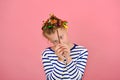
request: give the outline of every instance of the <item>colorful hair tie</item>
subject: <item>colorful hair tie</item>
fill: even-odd
[[[54,27],[52,26],[46,26],[50,29]]]
[[[68,28],[67,23],[68,22],[63,22],[63,24],[64,28]]]
[[[56,21],[58,20],[54,19],[52,21],[51,19],[51,24],[54,24],[58,22]]]
[[[67,23],[68,22],[64,20],[64,21],[58,18],[52,14],[50,14],[50,18],[45,22],[46,21],[43,21],[44,25],[45,25],[43,29],[50,29],[60,27],[68,28]]]

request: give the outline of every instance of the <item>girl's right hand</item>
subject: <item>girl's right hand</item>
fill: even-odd
[[[64,53],[64,49],[63,51],[64,48],[62,48],[61,44],[57,44],[55,48],[55,53],[58,57],[58,60],[63,62],[65,58],[63,54]]]

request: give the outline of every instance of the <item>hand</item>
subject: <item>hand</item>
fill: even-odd
[[[55,53],[58,57],[58,60],[63,61],[64,61],[65,58],[68,63],[71,61],[70,50],[69,46],[65,44],[61,43],[63,44],[60,44],[56,45],[55,49]]]
[[[63,62],[65,58],[63,54],[64,52],[63,53],[63,49],[61,45],[62,44],[57,44],[55,47],[55,53],[58,57],[58,61],[59,60]]]

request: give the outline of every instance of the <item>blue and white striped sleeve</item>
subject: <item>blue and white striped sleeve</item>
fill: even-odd
[[[62,79],[62,74],[64,70],[65,66],[65,64],[61,62],[57,61],[58,62],[54,63],[54,67],[49,58],[49,56],[48,58],[46,54],[45,56],[45,52],[42,56],[42,60],[44,68],[46,74],[47,80],[58,80]]]
[[[87,49],[83,49],[82,51],[81,49],[81,52],[79,56],[76,61],[72,61],[66,66],[67,68],[67,70],[72,80],[81,80],[84,73],[84,71],[85,69],[88,56],[88,50]]]

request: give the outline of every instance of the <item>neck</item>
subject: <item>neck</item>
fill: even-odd
[[[69,42],[67,44],[70,48],[70,49],[75,45],[73,43]]]

